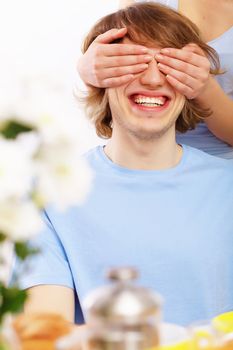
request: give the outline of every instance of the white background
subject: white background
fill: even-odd
[[[71,97],[71,103],[73,103],[72,89],[75,83],[82,88],[82,84],[76,72],[76,66],[77,60],[81,53],[81,44],[85,35],[96,21],[101,17],[110,12],[117,10],[118,6],[118,0],[94,0],[94,1],[82,0],[0,0],[0,85],[3,75],[8,81],[13,77],[17,75],[38,74],[53,76],[63,84],[66,90]],[[83,111],[76,106],[73,110],[80,122],[80,133],[76,136],[80,138],[82,150],[83,151],[101,142],[96,136],[94,131],[86,121]]]

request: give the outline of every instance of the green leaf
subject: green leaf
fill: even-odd
[[[33,128],[29,126],[19,122],[12,120],[10,120],[5,124],[1,130],[1,134],[7,139],[15,139],[20,133],[29,132],[33,130]]]
[[[3,343],[0,338],[0,350],[10,350],[10,349],[8,345]]]
[[[5,241],[6,237],[6,235],[4,233],[0,232],[0,243],[4,241]]]
[[[2,284],[0,286],[0,293],[2,300],[1,304],[0,305],[0,325],[4,315],[5,314],[9,312],[12,313],[17,313],[22,311],[25,302],[27,297],[27,291],[23,290],[21,290],[16,286],[11,287],[7,287]]]
[[[41,251],[38,248],[30,247],[28,243],[26,242],[16,242],[14,246],[14,249],[17,256],[20,260],[24,260],[29,256],[34,255],[39,253]]]

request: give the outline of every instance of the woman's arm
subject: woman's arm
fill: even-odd
[[[205,121],[208,127],[213,134],[220,139],[233,146],[233,100],[228,97],[214,78],[210,78],[207,86],[204,92],[199,96],[195,99],[200,103],[200,105],[206,108],[210,108],[212,112],[211,116],[205,119]]]
[[[74,291],[70,288],[62,286],[54,285],[39,285],[28,289],[28,294],[29,296],[24,309],[24,313],[32,313],[36,312],[43,313],[41,312],[52,313],[57,313],[61,315],[68,321],[74,323],[74,315],[75,311],[74,302]]]
[[[119,6],[120,8],[124,8],[128,6],[133,3],[135,2],[132,0],[119,0]]]

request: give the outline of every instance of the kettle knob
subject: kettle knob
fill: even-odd
[[[112,281],[128,281],[137,279],[139,276],[138,270],[132,267],[122,267],[118,268],[112,268],[107,271],[106,274],[107,279],[111,280]]]

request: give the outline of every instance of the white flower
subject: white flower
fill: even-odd
[[[15,241],[24,241],[35,235],[42,227],[43,223],[40,212],[32,201],[12,200],[2,202],[0,205],[0,231],[7,235],[8,239]]]
[[[29,132],[22,133],[18,135],[17,140],[16,140],[12,142],[17,142],[18,147],[20,147],[25,156],[25,157],[29,157],[33,162],[34,158],[38,152],[41,145],[41,138],[39,133],[35,131],[31,131]]]
[[[84,160],[80,158],[79,153],[75,146],[67,141],[45,146],[41,151],[38,161],[36,195],[36,196],[42,204],[44,206],[51,203],[61,210],[67,208],[68,206],[82,203],[86,196],[89,190],[92,177],[92,173]]]
[[[25,196],[29,191],[31,187],[32,183],[32,177],[34,174],[34,169],[31,157],[31,153],[27,148],[27,152],[25,149],[20,143],[15,140],[7,140],[0,138],[0,199],[1,202],[4,199],[12,196],[16,197]]]
[[[2,242],[0,246],[0,259],[1,263],[0,276],[0,281],[6,283],[7,283],[11,266],[12,259],[13,255],[13,247],[12,243],[6,240],[7,241]]]
[[[43,222],[39,208],[43,208],[48,205],[52,205],[59,209],[65,209],[70,206],[80,204],[86,198],[92,177],[92,173],[84,160],[80,158],[80,150],[78,142],[80,133],[77,115],[73,108],[73,102],[71,98],[71,91],[65,91],[63,85],[48,77],[41,76],[31,77],[21,80],[17,74],[13,74],[10,79],[8,72],[1,77],[0,88],[0,150],[0,232],[6,236],[6,240],[0,243],[0,281],[7,285],[11,255],[14,251],[14,242],[23,242],[29,240],[43,228]],[[1,132],[8,121],[15,121],[21,124],[31,127],[32,131],[18,134],[16,138],[11,140],[1,137]],[[0,306],[4,301],[0,294]],[[8,243],[12,245],[9,250]],[[11,340],[14,336],[9,334]]]
[[[69,94],[68,96],[59,82],[51,82],[48,77],[40,76],[25,80],[22,96],[15,101],[15,110],[11,113],[18,122],[24,123],[32,127],[37,129],[40,133],[43,140],[52,142],[65,136],[71,138],[77,138],[78,132],[78,122],[73,110],[71,109],[72,102]]]
[[[14,326],[13,327],[14,319],[10,313],[7,313],[4,318],[2,323],[1,324],[1,345],[3,341],[4,350],[5,349],[12,349],[17,350],[21,349],[20,341]],[[1,306],[1,301],[0,304]]]

